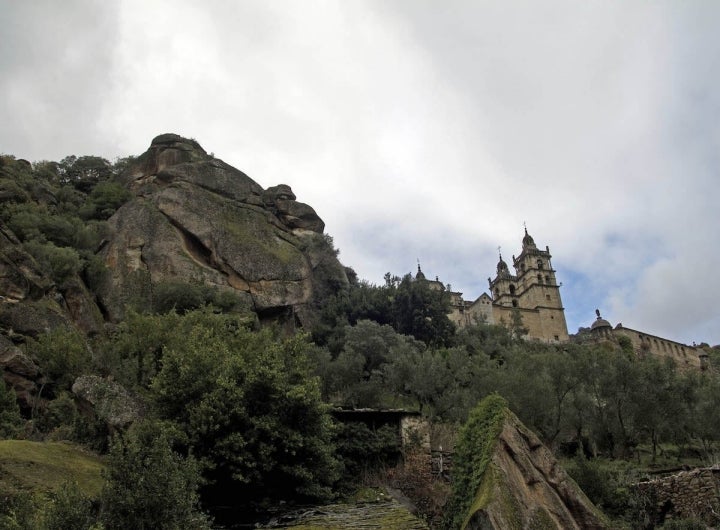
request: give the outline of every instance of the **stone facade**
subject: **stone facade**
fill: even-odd
[[[666,477],[638,483],[634,486],[640,494],[648,500],[647,509],[652,520],[659,525],[664,523],[667,519],[682,518],[696,518],[715,523],[717,522],[717,513],[720,508],[720,468],[713,467],[692,470]]]
[[[513,256],[512,262],[515,273],[511,274],[506,262],[500,257],[495,278],[489,279],[490,293],[483,293],[474,301],[465,301],[460,292],[454,292],[448,287],[451,305],[450,319],[458,326],[462,327],[480,322],[510,326],[519,320],[522,328],[528,330],[523,338],[545,342],[566,342],[569,338],[559,287],[551,261],[549,246],[542,250],[537,247],[533,239],[526,231],[522,241],[522,251],[518,257]],[[429,282],[433,288],[446,289],[438,279]],[[418,266],[417,279],[428,281]]]
[[[708,355],[702,349],[667,339],[641,331],[625,327],[620,322],[613,328],[611,324],[600,316],[600,311],[596,310],[597,319],[590,327],[590,335],[596,342],[607,341],[619,342],[621,336],[630,340],[634,351],[639,357],[650,355],[662,358],[668,358],[673,360],[679,369],[699,369],[704,370],[709,367]]]

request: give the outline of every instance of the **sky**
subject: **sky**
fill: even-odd
[[[353,267],[361,278],[380,285],[386,272],[399,275],[415,271],[419,260],[427,277],[436,277],[472,301],[488,289],[488,277],[495,275],[499,247],[506,260],[520,253],[524,223],[540,248],[550,246],[570,333],[593,322],[597,307],[608,321],[685,343],[720,343],[720,238],[718,234],[720,187],[720,31],[720,2],[676,1],[355,0],[255,1],[247,0],[161,1],[0,0],[0,152],[33,161],[62,159],[65,155],[98,155],[110,159],[143,153],[157,134],[172,132],[197,139],[206,150],[248,174],[264,188],[284,182],[322,217],[344,264]]]

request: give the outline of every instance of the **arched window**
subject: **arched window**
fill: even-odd
[[[550,280],[549,276],[546,275],[545,278],[545,283],[549,285],[550,285]]]
[[[537,268],[542,270],[543,268],[543,261],[540,259],[538,259],[537,262]]]
[[[510,292],[511,295],[515,295],[515,293],[516,289],[514,284],[510,284],[509,288]]]
[[[495,291],[496,299],[499,298],[500,294],[499,288],[498,290],[497,287]]]
[[[518,305],[518,303],[516,299],[513,299],[512,302],[513,307],[517,307]]]

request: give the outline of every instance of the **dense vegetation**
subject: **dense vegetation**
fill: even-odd
[[[249,315],[234,313],[234,301],[200,285],[156,284],[153,303],[129,308],[125,321],[92,337],[62,326],[21,344],[22,349],[37,360],[47,381],[42,391],[47,403],[23,419],[11,392],[0,380],[0,437],[71,441],[107,455],[106,485],[98,499],[69,487],[38,500],[14,491],[0,507],[0,528],[171,528],[208,526],[208,510],[220,521],[245,514],[251,517],[279,504],[330,499],[371,466],[390,462],[398,453],[397,441],[387,429],[375,431],[364,425],[337,425],[328,411],[337,406],[413,409],[434,422],[460,426],[481,399],[495,393],[558,454],[572,459],[571,470],[594,501],[619,519],[631,520],[632,502],[617,466],[599,468],[596,463],[610,460],[630,465],[678,461],[717,463],[720,422],[710,421],[720,406],[720,379],[715,371],[687,372],[654,357],[638,358],[627,343],[594,342],[547,345],[522,341],[516,330],[481,323],[458,331],[448,318],[448,294],[412,277],[387,275],[383,286],[356,280],[350,269],[351,285],[345,289],[331,288],[315,299],[316,326],[292,337],[277,329],[260,329]],[[116,179],[129,160],[111,163],[93,156],[30,165],[3,156],[0,168],[0,219],[17,237],[21,245],[61,290],[77,280],[93,292],[107,271],[95,254],[106,230],[106,219],[130,197]],[[78,408],[70,388],[80,375],[95,374],[122,385],[133,397],[139,419],[130,428],[113,429],[105,419]],[[329,253],[335,252],[330,238],[323,239]]]

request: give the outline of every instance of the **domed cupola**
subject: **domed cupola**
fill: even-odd
[[[609,337],[612,332],[612,325],[606,320],[601,317],[599,309],[596,309],[596,313],[597,317],[591,326],[591,332],[596,336]]]
[[[525,234],[522,240],[522,244],[523,250],[529,249],[533,249],[537,248],[533,239],[528,233],[526,227],[525,230]]]
[[[508,276],[510,275],[508,266],[506,262],[502,259],[502,255],[500,255],[498,264],[497,265],[497,276],[500,277]]]
[[[424,274],[421,270],[421,267],[419,263],[418,264],[418,269],[416,274],[415,277],[416,280],[425,280],[426,278]]]

